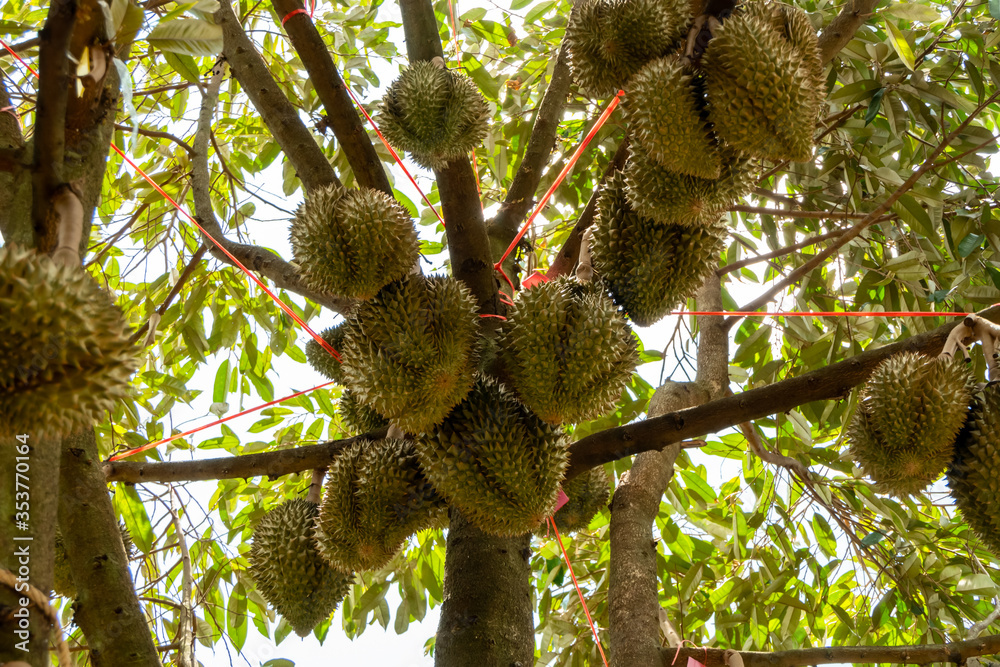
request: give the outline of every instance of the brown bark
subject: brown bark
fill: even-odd
[[[223,52],[235,77],[297,173],[307,193],[323,187],[340,183],[331,164],[309,130],[299,117],[296,109],[278,87],[266,64],[247,35],[233,11],[230,0],[222,0],[215,15],[216,22],[223,27]]]
[[[152,667],[160,664],[156,646],[135,592],[121,535],[108,492],[92,428],[64,439],[62,450],[61,485],[59,497],[59,523],[78,596],[74,604],[74,621],[85,634],[93,667]]]
[[[819,47],[821,60],[824,64],[832,61],[850,41],[856,32],[870,17],[880,0],[846,0],[841,12],[822,30],[819,39]]]
[[[610,662],[613,667],[656,664],[660,651],[660,635],[656,546],[652,529],[659,511],[661,499],[673,474],[675,460],[680,450],[679,444],[673,444],[660,451],[650,451],[637,455],[631,468],[620,480],[611,505],[609,579]],[[667,383],[658,389],[650,403],[648,415],[654,417],[704,403],[728,390],[728,337],[722,316],[703,316],[698,318],[699,332],[696,381],[692,383]],[[712,274],[696,296],[699,310],[721,311],[721,282]]]

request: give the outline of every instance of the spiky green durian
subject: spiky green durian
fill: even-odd
[[[575,423],[602,416],[616,404],[638,361],[635,339],[623,316],[608,296],[595,284],[583,285],[572,279],[561,278],[520,292],[503,328],[500,353],[515,390],[523,402],[539,417],[552,424]]]
[[[410,272],[419,255],[419,245],[415,228],[405,209],[385,193],[369,188],[348,190],[336,184],[308,194],[291,221],[290,238],[294,257],[307,284],[316,291],[350,298],[369,299],[388,283],[401,278]]]
[[[533,531],[554,508],[559,484],[568,461],[567,444],[561,429],[547,424],[534,414],[501,385],[492,379],[480,378],[465,400],[457,406],[436,429],[419,437],[417,449],[421,464],[432,485],[455,507],[482,530],[491,534],[513,536]]]
[[[626,85],[632,75],[639,71],[648,61],[663,55],[685,33],[690,11],[686,0],[585,0],[573,10],[565,35],[574,79],[580,87],[595,96],[611,96]]]
[[[320,555],[314,533],[319,510],[317,505],[304,499],[294,499],[282,503],[266,513],[254,530],[252,546],[247,555],[250,565],[249,573],[261,594],[286,620],[300,637],[308,635],[315,626],[330,616],[347,593],[354,578],[354,574],[330,566]]]
[[[692,73],[683,66],[678,56],[670,55],[648,63],[630,80],[626,92],[624,108],[633,143],[655,163],[674,172],[704,179],[718,179],[723,165],[715,139],[701,117],[699,93],[694,86]]]
[[[376,411],[358,401],[356,395],[349,390],[344,390],[341,395],[339,406],[339,412],[343,425],[351,432],[355,434],[363,434],[388,426],[389,422]]]
[[[563,534],[585,529],[601,509],[607,506],[610,495],[608,475],[602,466],[598,466],[562,484],[562,488],[568,500],[554,515],[557,528]],[[538,532],[543,535],[547,526],[543,524]]]
[[[421,165],[434,169],[444,168],[450,160],[461,157],[477,147],[487,135],[490,108],[473,81],[464,75],[423,60],[410,64],[390,86],[380,106],[377,120],[388,142],[396,149],[408,152]]]
[[[638,326],[649,326],[663,317],[693,293],[716,264],[725,239],[725,228],[720,225],[692,226],[657,223],[636,213],[627,202],[623,177],[618,173],[610,180],[600,195],[591,251],[594,269],[610,290],[613,298]]]
[[[947,471],[947,478],[952,496],[965,521],[989,549],[1000,555],[1000,474],[1000,385],[989,385],[975,398],[967,423],[959,435],[955,447],[955,455]]]
[[[940,476],[952,458],[956,436],[966,420],[972,395],[971,374],[961,362],[911,353],[901,353],[891,357],[878,366],[863,386],[858,406],[847,430],[851,454],[880,491],[902,496],[918,493]]]
[[[0,439],[29,432],[36,438],[58,438],[91,426],[128,393],[130,379],[137,366],[137,348],[132,344],[121,312],[103,289],[81,268],[59,266],[48,257],[12,246],[0,247]]]
[[[477,358],[477,304],[467,289],[454,278],[413,275],[386,287],[372,300],[361,305],[356,311],[351,328],[345,337],[343,358],[344,383],[358,399],[406,432],[417,433],[438,423],[471,389]]]
[[[641,149],[633,150],[623,173],[628,201],[637,214],[660,223],[692,225],[714,224],[722,213],[730,207],[734,201],[748,192],[751,184],[749,160],[726,148],[719,150],[722,160],[719,178],[712,180],[680,173],[658,164]]]
[[[814,128],[825,91],[821,83],[821,67],[815,33],[801,10],[748,2],[748,8],[735,13],[716,30],[707,47],[702,63],[706,78],[709,118],[717,135],[735,148],[764,159],[806,161],[811,158]]]
[[[68,556],[61,530],[57,528],[55,533],[54,544],[54,572],[53,589],[56,594],[68,598],[77,598],[77,589],[73,578]],[[120,523],[119,528],[126,556],[131,557],[134,546],[127,528]]]
[[[343,374],[340,361],[335,358],[314,339],[310,338],[305,345],[306,358],[311,367],[324,376],[339,383],[343,384]],[[319,335],[335,350],[340,351],[343,346],[343,340],[349,324],[347,320],[322,331]]]
[[[440,524],[446,512],[444,501],[430,485],[419,466],[412,441],[385,439],[376,442],[362,441],[354,444],[339,455],[327,474],[326,490],[317,525],[317,539],[323,556],[337,567],[360,571],[376,570],[387,564],[414,532]]]

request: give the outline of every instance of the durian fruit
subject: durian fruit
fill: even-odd
[[[591,95],[603,97],[613,95],[627,84],[630,78],[649,61],[665,54],[686,32],[690,11],[687,0],[584,0],[573,11],[565,34],[573,76],[577,84]]]
[[[583,284],[568,278],[560,278],[520,292],[503,328],[500,348],[504,366],[519,397],[537,415],[550,424],[575,423],[595,418],[607,413],[617,402],[638,361],[636,344],[630,328],[614,303],[595,283]]]
[[[414,225],[405,209],[385,193],[369,188],[348,190],[336,184],[308,194],[291,221],[290,238],[294,257],[308,286],[321,293],[368,300],[387,284],[408,274],[419,256],[419,245]]]
[[[387,564],[410,536],[418,531],[441,524],[447,510],[443,500],[429,484],[418,463],[413,441],[385,439],[373,442],[357,442],[339,455],[327,474],[326,490],[317,525],[317,537],[321,553],[333,566],[359,571],[377,570]]]
[[[901,496],[918,493],[940,476],[952,458],[956,437],[966,420],[972,395],[971,375],[963,364],[946,358],[935,358],[913,353],[900,353],[882,362],[863,386],[858,406],[847,431],[851,454],[866,474],[871,477],[879,491]]]
[[[631,79],[626,90],[624,107],[626,118],[634,143],[655,163],[674,172],[704,179],[719,179],[723,160],[717,148],[717,142],[701,117],[699,94],[694,85],[692,72],[686,69],[676,54],[649,62]]]
[[[443,169],[450,160],[464,156],[481,144],[487,133],[491,110],[473,81],[461,73],[424,61],[418,61],[410,65],[390,86],[380,106],[377,120],[388,142],[398,150],[408,152],[420,164],[431,169]]]
[[[71,599],[77,597],[77,589],[72,574],[61,530],[57,528],[55,533],[54,544],[54,574],[53,589],[57,595]],[[118,524],[126,556],[131,556],[134,546],[128,531],[123,524]]]
[[[389,422],[373,409],[361,403],[353,392],[345,389],[340,396],[339,412],[343,425],[352,433],[357,435],[366,433],[389,426]]]
[[[467,518],[485,532],[496,535],[511,536],[532,532],[554,510],[559,484],[568,461],[566,438],[561,430],[542,421],[494,379],[480,378],[466,399],[454,409],[440,426],[420,436],[417,449],[421,465],[434,488]]]
[[[808,161],[811,157],[814,129],[825,92],[816,34],[801,9],[754,2],[746,5],[723,23],[715,32],[707,47],[702,63],[706,78],[709,119],[719,137],[735,148],[756,157],[772,160]]]
[[[1000,385],[989,385],[974,400],[968,421],[959,435],[955,447],[955,455],[947,471],[947,478],[952,496],[965,521],[991,551],[1000,554],[1000,471]]]
[[[386,287],[372,300],[361,305],[354,314],[351,327],[345,338],[343,359],[344,383],[360,402],[370,407],[406,432],[417,433],[439,423],[470,390],[476,365],[478,320],[476,302],[467,289],[455,278],[412,275]]]
[[[348,591],[354,577],[349,570],[332,567],[321,557],[314,534],[319,510],[316,504],[300,498],[286,501],[267,512],[254,529],[251,549],[247,555],[250,565],[249,573],[261,594],[285,619],[300,637],[308,635],[316,626],[332,614]]]
[[[31,432],[36,438],[58,438],[91,426],[128,394],[130,378],[137,367],[137,348],[131,343],[122,313],[95,281],[81,268],[59,266],[48,257],[10,245],[0,248],[0,439]]]
[[[310,337],[305,346],[305,352],[307,360],[311,367],[324,376],[341,384],[343,383],[342,363],[335,358],[314,339]],[[335,350],[339,352],[343,346],[343,340],[349,325],[347,320],[320,332],[320,336]]]
[[[594,518],[608,503],[610,497],[609,478],[603,467],[599,466],[587,471],[562,484],[562,489],[568,500],[554,515],[556,526],[562,535],[586,529]],[[546,521],[537,529],[536,534],[547,537],[551,528]]]
[[[713,224],[734,201],[748,192],[751,185],[749,160],[730,149],[724,147],[719,150],[721,162],[719,177],[713,180],[680,173],[659,164],[641,149],[632,151],[623,173],[626,187],[628,202],[639,215],[663,223],[691,225]]]
[[[591,251],[594,269],[610,290],[615,303],[622,307],[635,324],[646,327],[654,324],[696,291],[717,262],[725,236],[725,228],[718,224],[695,226],[657,223],[636,213],[627,202],[623,177],[618,173],[610,180],[598,199],[598,210]]]

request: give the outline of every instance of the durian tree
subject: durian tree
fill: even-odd
[[[438,629],[425,646],[437,665],[600,665],[666,665],[690,658],[707,666],[970,662],[1000,654],[1000,460],[997,344],[1000,332],[1000,222],[996,168],[998,3],[876,0],[518,0],[476,7],[464,0],[382,2],[30,0],[0,5],[0,264],[0,665],[194,666],[222,656],[278,667],[286,636],[431,631],[415,623],[438,608]],[[619,104],[562,181],[557,178],[602,111]],[[554,192],[519,243],[516,235],[548,189]],[[816,312],[811,317],[716,315],[720,312]],[[186,435],[191,423],[234,417],[214,430]],[[266,655],[247,649],[253,636],[272,646]],[[574,590],[563,546],[587,605]]]

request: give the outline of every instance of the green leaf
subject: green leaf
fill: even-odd
[[[155,538],[149,518],[135,488],[126,484],[121,483],[116,486],[114,497],[115,507],[120,514],[135,545],[144,554],[149,554]]]
[[[965,576],[960,580],[956,586],[956,591],[960,592],[978,594],[992,594],[996,590],[996,586],[989,574],[983,573],[978,573]]]
[[[870,547],[875,545],[885,538],[884,534],[878,531],[870,533],[861,539],[861,544],[867,547]]]
[[[941,14],[932,7],[914,2],[898,2],[892,4],[884,9],[884,13],[909,21],[918,21],[924,23],[934,23],[942,18]]]
[[[887,21],[885,25],[889,34],[890,42],[892,46],[901,59],[911,71],[915,69],[915,60],[912,48],[900,29],[891,22]]]
[[[260,666],[263,667],[295,667],[295,663],[289,659],[279,658],[270,660]]]
[[[218,368],[215,379],[213,393],[213,402],[220,403],[225,402],[228,394],[228,381],[230,370],[230,362],[227,358]]]
[[[992,266],[987,265],[986,268],[988,274],[995,286],[1000,290],[1000,271]]]
[[[990,15],[993,19],[1000,20],[1000,0],[988,0],[988,10]]]
[[[146,38],[150,45],[164,52],[170,52],[195,56],[214,56],[221,53],[223,45],[223,39],[221,26],[197,19],[183,18],[159,23]]]
[[[865,119],[865,124],[866,126],[872,122],[878,115],[881,105],[882,99],[887,89],[883,87],[875,91],[869,104]]]
[[[171,67],[187,81],[191,83],[198,83],[200,77],[197,65],[193,58],[187,55],[172,53],[164,50],[163,54],[166,61]]]
[[[982,235],[969,233],[959,244],[957,249],[959,257],[966,258],[979,248],[980,248],[986,236]]]

